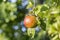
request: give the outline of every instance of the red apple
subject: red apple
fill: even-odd
[[[28,16],[30,15],[26,16],[25,15],[24,22],[25,27],[30,28],[35,27],[37,23],[36,17],[34,16]]]

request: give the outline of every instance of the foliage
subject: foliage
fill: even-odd
[[[37,3],[41,0],[37,0],[39,1],[34,0],[34,1],[33,0],[28,0],[28,6],[27,4],[24,8],[22,5],[22,0],[17,0],[17,2],[16,3],[12,3],[7,1],[0,0],[0,40],[60,40],[60,0],[45,0],[43,4],[41,4]],[[28,14],[36,16],[37,22],[37,27],[33,28],[26,28],[27,31],[25,32],[22,31],[22,27],[20,23],[22,23],[20,22],[24,20],[24,16],[27,15],[28,15]],[[36,31],[36,29],[37,28],[40,30]],[[37,1],[36,2],[34,2],[35,1]],[[32,10],[29,10],[30,9]]]
[[[45,31],[45,36],[44,37],[42,37],[43,39],[39,39],[40,37],[37,40],[60,40],[60,27],[59,24],[60,24],[60,3],[59,3],[60,1],[59,0],[51,0],[49,1],[49,0],[46,0],[44,3],[44,4],[41,5],[41,4],[40,5],[39,4],[35,6],[35,8],[32,9],[33,10],[35,16],[37,16],[40,23],[39,24],[40,24],[41,29],[43,29],[41,31],[44,30]],[[40,34],[39,34],[37,32],[38,36],[40,36]],[[45,36],[47,37],[48,36],[48,39],[45,38]],[[44,35],[44,34],[41,34],[41,35]],[[39,25],[37,25],[38,27]],[[28,6],[30,6],[28,5]],[[37,22],[37,23],[39,23]],[[48,34],[46,35],[46,34]],[[34,4],[33,5],[34,5]],[[41,32],[42,33],[42,32]],[[45,39],[44,38],[45,38]]]

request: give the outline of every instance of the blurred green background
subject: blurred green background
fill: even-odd
[[[0,0],[0,40],[60,40],[60,0]],[[23,21],[25,16],[30,13],[31,13],[31,15],[34,14],[36,16],[37,20],[37,25],[34,29],[33,31],[31,28],[32,31],[29,31],[28,28],[25,27],[23,23],[25,21]],[[30,35],[30,32],[31,32],[32,35]]]

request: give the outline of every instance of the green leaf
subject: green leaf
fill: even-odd
[[[34,38],[35,34],[35,28],[28,28],[27,31],[28,36],[31,36],[29,37]]]

